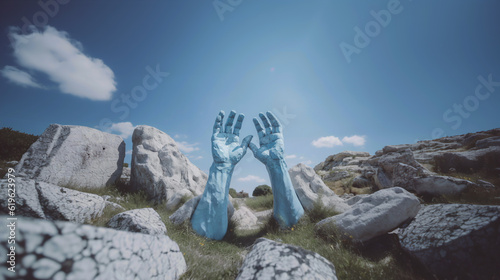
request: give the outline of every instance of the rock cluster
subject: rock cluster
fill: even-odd
[[[186,263],[178,245],[167,236],[163,235],[149,235],[96,227],[65,222],[56,222],[38,219],[18,218],[16,232],[16,274],[4,269],[0,269],[0,279],[101,279],[105,280],[114,279],[178,279],[186,270]],[[0,263],[5,264],[7,260],[7,246],[0,246]],[[0,228],[0,236],[9,236],[8,228],[4,226]],[[6,220],[9,216],[0,216],[1,220]]]
[[[289,169],[290,177],[296,193],[302,205],[306,211],[311,211],[317,203],[321,203],[323,207],[329,208],[340,213],[345,211],[350,208],[343,200],[334,193],[331,189],[326,186],[319,175],[317,175],[313,169],[301,163]]]
[[[472,174],[477,172],[481,172],[493,178],[500,172],[500,129],[494,129],[488,131],[448,137],[432,140],[420,141],[414,144],[392,145],[386,146],[371,157],[368,153],[347,151],[327,157],[325,161],[314,167],[315,171],[326,181],[335,182],[344,180],[344,184],[356,189],[362,189],[366,188],[379,189],[398,186],[417,193],[430,195],[457,194],[468,188],[492,187],[492,184],[486,181],[477,183],[449,176],[458,173]]]
[[[318,254],[293,245],[284,244],[263,238],[258,238],[255,242],[251,250],[247,255],[236,279],[238,280],[253,279],[323,279],[336,280],[337,278],[334,265],[326,259]]]
[[[167,209],[174,209],[181,201],[185,197],[192,197],[201,195],[206,184],[208,176],[197,167],[190,162],[180,151],[175,141],[169,136],[163,132],[153,127],[142,125],[136,127],[132,135],[133,147],[130,184],[133,188],[144,190],[150,198],[156,202],[166,201]]]

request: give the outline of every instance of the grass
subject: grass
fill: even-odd
[[[247,206],[255,211],[261,211],[271,209],[273,208],[273,195],[268,195],[264,196],[258,196],[245,199],[245,202]]]
[[[316,222],[336,214],[330,210],[317,204],[314,209],[303,217],[296,226],[289,229],[281,229],[274,219],[270,218],[260,230],[241,232],[235,231],[235,225],[230,222],[227,234],[222,241],[209,240],[196,234],[192,229],[189,222],[177,226],[171,223],[168,217],[174,212],[166,210],[163,204],[152,205],[147,201],[147,197],[143,192],[129,193],[121,193],[116,186],[110,186],[99,190],[86,188],[92,193],[114,195],[114,201],[122,205],[126,210],[150,207],[154,208],[158,213],[167,227],[167,235],[178,244],[187,264],[187,271],[180,279],[235,279],[246,255],[257,238],[262,237],[288,244],[292,244],[317,253],[329,260],[334,264],[339,279],[427,279],[428,275],[423,275],[420,268],[409,259],[397,245],[397,241],[386,236],[369,244],[357,245],[350,244],[336,235],[327,236],[318,234],[314,229]],[[272,196],[249,198],[244,201],[253,209],[272,209]],[[98,226],[105,226],[109,219],[119,211],[113,211],[105,210],[104,216],[89,223]]]

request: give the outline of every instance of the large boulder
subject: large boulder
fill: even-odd
[[[102,197],[97,195],[78,191],[35,180],[23,178],[16,178],[15,187],[16,192],[15,201],[15,215],[53,220],[71,221],[81,223],[88,222],[101,216],[106,207],[117,210],[124,209],[120,205],[107,201]],[[8,206],[8,182],[5,178],[0,181],[0,204]],[[9,214],[8,208],[4,207],[0,209],[0,213]]]
[[[170,221],[175,225],[179,225],[185,222],[190,220],[201,198],[201,194],[189,200],[185,203],[170,216],[169,217]],[[231,201],[230,199],[228,202],[228,217],[230,220],[235,211],[235,210]]]
[[[302,205],[306,211],[311,211],[318,202],[325,207],[330,208],[338,212],[343,212],[350,208],[347,204],[330,189],[326,186],[322,180],[311,167],[306,166],[305,164],[300,163],[289,169],[290,177],[296,193]]]
[[[186,270],[186,263],[178,245],[167,236],[163,235],[150,235],[120,231],[112,229],[82,225],[66,222],[56,222],[37,219],[19,218],[16,222],[15,241],[15,273],[7,270],[10,265],[7,254],[7,246],[0,246],[0,261],[3,265],[0,274],[0,279],[100,279],[104,280],[113,279],[178,279]],[[3,225],[0,229],[0,236],[9,236],[11,230]],[[5,222],[8,216],[0,216]]]
[[[352,205],[350,209],[341,214],[324,219],[316,224],[315,229],[323,234],[330,235],[338,233],[345,237],[350,239],[355,242],[363,242],[391,231],[410,219],[416,216],[420,208],[420,203],[417,197],[401,188],[396,187],[378,191],[370,195],[365,196]]]
[[[144,208],[142,209],[136,209],[123,212],[116,215],[111,218],[107,224],[111,228],[132,232],[137,232],[146,234],[159,235],[163,235],[167,233],[167,230],[158,213],[154,209],[150,208]]]
[[[132,138],[133,146],[130,183],[133,188],[145,191],[149,198],[157,202],[166,201],[166,205],[169,210],[174,209],[181,201],[185,197],[194,197],[202,194],[207,181],[207,175],[189,161],[187,157],[181,153],[175,141],[165,133],[153,127],[141,125],[135,128]]]
[[[242,266],[236,279],[238,280],[253,279],[260,279],[264,280],[269,279],[327,279],[336,280],[337,278],[334,265],[329,261],[317,253],[292,245],[279,243],[265,238],[258,238],[255,242],[251,250],[246,256]]]
[[[98,188],[115,183],[119,179],[122,172],[123,161],[125,156],[125,143],[121,137],[91,128],[80,126],[51,124],[22,157],[16,168],[16,175],[28,178],[63,186],[68,185],[79,187]]]
[[[431,272],[441,278],[452,279],[498,279],[500,275],[500,253],[500,206],[473,205],[461,204],[436,204],[423,207],[409,226],[399,231],[398,235],[402,247],[425,266]]]

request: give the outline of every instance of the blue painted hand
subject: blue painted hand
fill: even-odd
[[[214,161],[210,169],[209,176],[204,192],[191,219],[192,228],[199,234],[212,239],[221,240],[225,235],[227,231],[228,223],[227,209],[230,183],[232,174],[234,167],[244,156],[253,136],[248,136],[243,139],[241,145],[239,143],[239,132],[242,126],[244,115],[240,113],[233,130],[233,125],[236,113],[232,110],[224,127],[222,125],[225,112],[221,111],[217,117],[214,125],[212,139],[212,153]]]
[[[260,148],[251,142],[249,146],[256,158],[260,161],[265,164],[267,170],[270,178],[274,196],[273,200],[274,206],[274,217],[282,227],[290,227],[296,224],[300,218],[304,214],[304,210],[296,194],[291,181],[286,163],[284,159],[284,141],[281,124],[271,112],[267,112],[267,117],[261,112],[259,116],[265,128],[265,132],[257,118],[253,119],[259,138]]]
[[[239,139],[239,132],[242,126],[242,123],[244,119],[243,113],[239,115],[233,130],[233,125],[236,114],[236,111],[231,111],[225,126],[223,128],[222,125],[224,116],[224,112],[222,110],[217,117],[214,125],[212,139],[212,152],[214,163],[226,165],[228,164],[233,167],[241,160],[246,153],[249,144],[253,136],[251,135],[245,137],[240,146]]]

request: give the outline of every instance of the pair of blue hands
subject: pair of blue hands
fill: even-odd
[[[228,225],[227,207],[231,177],[235,166],[244,156],[249,147],[256,158],[265,165],[269,174],[274,196],[274,217],[282,227],[290,227],[296,224],[304,212],[303,208],[296,194],[289,176],[286,163],[284,159],[284,143],[281,124],[275,116],[270,112],[258,114],[265,128],[263,128],[257,118],[253,119],[259,138],[260,148],[251,142],[253,136],[249,135],[242,140],[240,145],[239,134],[244,118],[243,114],[239,115],[233,128],[236,115],[236,111],[231,111],[226,122],[223,127],[224,112],[220,111],[215,121],[212,137],[212,153],[214,161],[209,172],[209,177],[203,194],[191,219],[192,228],[199,234],[208,238],[220,240],[225,236]]]

